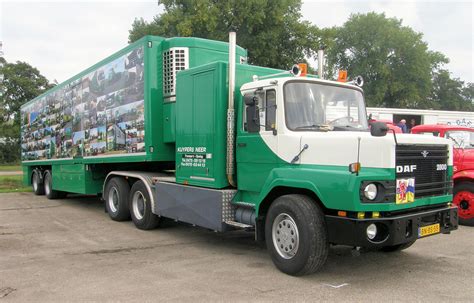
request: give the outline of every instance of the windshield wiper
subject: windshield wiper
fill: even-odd
[[[321,131],[328,131],[333,130],[333,127],[329,125],[325,124],[311,124],[313,125],[308,125],[296,127],[294,130],[298,130],[313,129]]]

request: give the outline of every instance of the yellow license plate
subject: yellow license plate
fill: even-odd
[[[419,237],[422,237],[438,233],[440,232],[440,224],[438,223],[439,224],[434,224],[422,227],[421,226],[418,230],[418,233]]]

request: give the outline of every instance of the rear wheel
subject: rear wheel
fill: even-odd
[[[45,193],[44,188],[45,190],[43,182],[41,180],[40,171],[36,170],[34,170],[32,175],[32,179],[31,179],[33,191],[35,195],[44,195]]]
[[[271,206],[267,214],[265,228],[265,235],[267,248],[276,267],[283,272],[291,275],[298,276],[313,273],[320,269],[325,263],[327,259],[329,247],[326,225],[324,220],[324,216],[320,208],[313,200],[306,196],[300,195],[285,195],[276,199]]]
[[[454,195],[453,202],[458,208],[459,223],[463,225],[474,226],[474,182],[463,182],[458,184],[454,188]]]
[[[152,209],[151,200],[147,189],[145,185],[142,181],[136,181],[133,185],[130,191],[129,202],[129,207],[132,220],[137,228],[144,230],[150,230],[156,228],[160,223],[160,217],[152,213]]]
[[[52,186],[53,181],[51,171],[47,170],[44,175],[43,179],[44,187],[44,192],[48,199],[56,199],[65,198],[67,194],[66,192],[58,191],[59,190],[54,190]]]
[[[412,242],[405,243],[391,246],[387,246],[380,249],[380,251],[385,252],[395,252],[404,250],[412,246],[415,242],[416,241],[412,241]]]
[[[130,187],[128,183],[124,178],[119,177],[115,177],[110,179],[107,183],[105,188],[104,197],[106,209],[111,219],[117,221],[124,221],[130,219],[130,215],[128,199],[129,199]]]

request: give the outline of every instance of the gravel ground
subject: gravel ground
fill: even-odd
[[[162,228],[149,232],[137,230],[130,221],[120,223],[111,221],[103,210],[103,205],[96,197],[75,197],[62,200],[51,200],[28,193],[0,194],[0,301],[10,302],[79,301],[223,301],[390,301],[418,301],[431,302],[474,301],[474,227],[462,227],[450,235],[439,235],[420,240],[406,251],[395,253],[366,252],[354,257],[349,247],[332,247],[327,264],[318,274],[297,278],[280,273],[273,265],[264,247],[253,241],[253,234],[244,232],[220,234],[182,224],[168,223]]]

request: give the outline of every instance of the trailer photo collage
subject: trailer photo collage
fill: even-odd
[[[139,153],[145,151],[144,108],[144,49],[140,47],[112,61],[100,68],[26,105],[21,109],[22,125],[21,147],[22,151],[22,160],[36,160],[84,157],[103,155]]]

